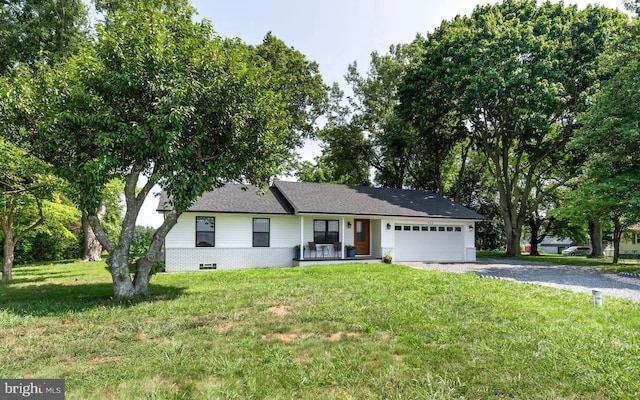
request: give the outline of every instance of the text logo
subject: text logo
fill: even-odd
[[[18,399],[41,400],[64,400],[65,396],[65,388],[63,379],[0,379],[0,400],[14,400]]]

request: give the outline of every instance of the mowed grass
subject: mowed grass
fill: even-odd
[[[72,263],[15,268],[13,284],[0,284],[0,376],[4,378],[65,378],[67,399],[587,399],[629,399],[640,398],[640,304],[606,297],[603,308],[593,308],[590,296],[531,285],[414,269],[395,265],[350,265],[155,275],[152,280],[152,292],[146,300],[125,305],[112,304],[110,278],[102,263]]]

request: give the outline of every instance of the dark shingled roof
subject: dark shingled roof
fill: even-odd
[[[274,186],[267,189],[264,195],[257,194],[257,187],[248,185],[230,184],[206,193],[194,203],[188,212],[246,213],[253,214],[290,214],[299,213],[347,215],[444,218],[482,220],[483,216],[452,201],[429,191],[348,186],[344,185],[277,181]],[[164,192],[159,199],[158,211],[166,211],[171,209]]]
[[[400,217],[426,217],[483,220],[483,216],[452,201],[429,191],[349,186],[343,185],[277,181],[275,185],[292,205],[298,213],[311,213],[357,215],[395,216]]]
[[[189,208],[188,212],[208,212],[231,213],[272,214],[293,214],[293,209],[276,188],[272,187],[265,189],[264,194],[258,193],[259,189],[251,185],[233,184],[230,183],[221,188],[217,188],[204,194]],[[157,211],[167,211],[172,209],[171,205],[167,202],[168,198],[164,191],[160,197]]]

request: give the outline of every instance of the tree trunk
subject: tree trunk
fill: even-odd
[[[521,224],[519,224],[517,220],[513,222],[510,217],[506,216],[504,217],[505,225],[506,253],[506,257],[516,257],[521,255],[520,239],[521,237]]]
[[[619,249],[622,233],[622,231],[618,232],[614,231],[613,239],[614,243],[614,248],[613,263],[616,264],[619,262]]]
[[[613,217],[614,229],[613,236],[614,248],[613,263],[616,264],[619,262],[619,253],[621,238],[623,232],[624,226],[620,223],[620,219],[617,215]]]
[[[517,257],[521,255],[520,240],[520,231],[512,230],[507,234],[507,249],[506,253],[507,257]]]
[[[500,194],[501,212],[504,222],[506,246],[506,257],[516,257],[521,255],[520,241],[522,226],[524,222],[524,218],[521,218],[515,207],[511,207],[507,196],[499,190]]]
[[[113,296],[114,300],[119,301],[129,300],[135,297],[134,287],[131,278],[130,270],[128,261],[129,255],[128,256],[129,247],[125,248],[119,246],[114,249],[107,262],[110,268],[112,278]]]
[[[89,221],[88,214],[83,213],[82,218],[82,224],[84,240],[84,249],[82,261],[86,262],[91,261],[100,261],[101,259],[102,246],[96,236]],[[97,211],[97,218],[102,221],[106,212],[106,202],[102,200]]]
[[[589,233],[592,249],[591,253],[589,258],[604,258],[603,249],[602,242],[603,244],[602,235],[602,224],[600,220],[589,220],[588,224],[589,226]]]
[[[530,248],[530,256],[540,256],[538,248],[539,243],[538,238],[539,232],[541,225],[541,221],[534,217],[529,219],[529,226],[531,231]]]
[[[2,281],[7,282],[12,280],[12,268],[14,260],[14,253],[15,243],[13,239],[13,235],[11,230],[7,231],[4,231],[4,242],[3,244],[4,256],[2,260]]]
[[[14,233],[15,202],[12,196],[8,205],[9,210],[7,215],[0,220],[0,224],[4,239],[3,245],[4,255],[2,262],[2,281],[12,281],[12,268],[14,260],[14,252],[16,243],[25,235],[44,222],[44,214],[40,202],[37,197],[35,198],[39,214],[39,219],[20,233]]]
[[[100,259],[100,255],[102,248],[93,231],[90,224],[87,213],[83,212],[82,217],[83,243],[83,254],[82,261],[85,262],[92,261],[96,261]]]
[[[120,238],[120,245],[114,248],[112,253],[108,260],[108,264],[111,272],[114,292],[113,296],[115,300],[120,301],[130,300],[137,297],[147,295],[152,274],[152,267],[158,253],[161,249],[165,238],[170,229],[175,225],[180,214],[176,212],[171,212],[166,215],[163,223],[154,233],[152,241],[145,257],[136,260],[136,272],[133,281],[131,278],[131,271],[129,265],[129,249],[132,241],[135,224],[130,222],[136,220],[125,217]]]
[[[151,277],[152,273],[152,266],[156,256],[150,256],[141,258],[136,261],[136,272],[133,283],[135,288],[136,295],[146,295],[148,292]]]
[[[489,139],[484,138],[485,144],[484,145],[487,157],[492,160],[494,170],[493,172],[497,182],[497,186],[499,197],[501,215],[504,221],[505,237],[507,247],[506,257],[516,257],[521,255],[520,243],[522,227],[526,220],[528,213],[528,197],[531,191],[531,185],[533,174],[535,167],[531,165],[529,171],[523,179],[524,183],[524,188],[518,187],[519,181],[518,174],[513,175],[510,171],[509,152],[504,149],[500,150],[492,149],[489,144]]]
[[[140,173],[144,170],[144,165],[134,165],[125,179],[124,195],[126,207],[126,211],[122,222],[120,235],[117,244],[111,241],[104,231],[97,215],[90,215],[89,219],[93,230],[101,244],[110,253],[107,261],[112,277],[113,299],[117,301],[127,301],[148,293],[153,263],[163,245],[165,237],[169,231],[176,223],[180,213],[174,210],[166,214],[162,224],[153,235],[152,241],[145,257],[136,261],[136,276],[131,280],[131,270],[129,264],[129,253],[134,234],[136,221],[143,203],[155,183],[150,178],[143,188],[138,190],[136,186]]]

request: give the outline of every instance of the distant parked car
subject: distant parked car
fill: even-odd
[[[586,255],[590,255],[591,253],[591,247],[589,246],[571,246],[561,252],[565,256],[573,256]]]

